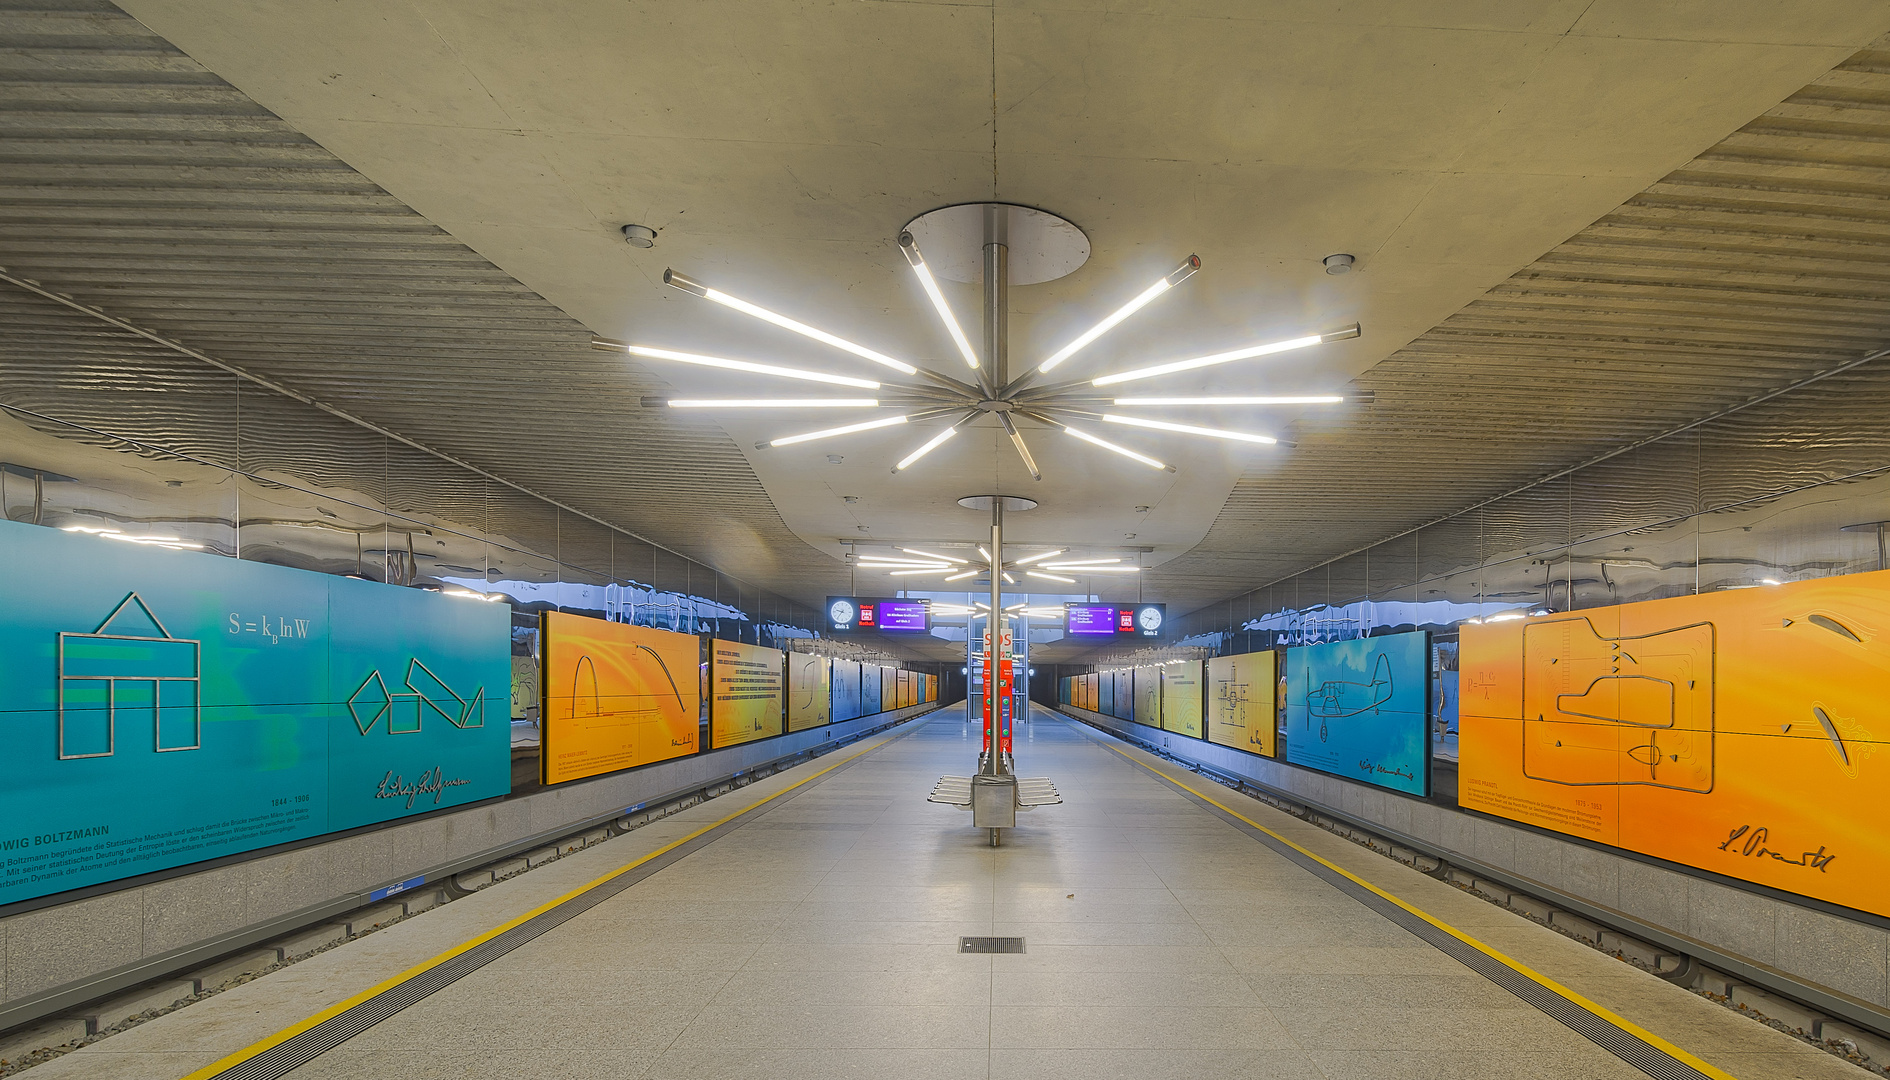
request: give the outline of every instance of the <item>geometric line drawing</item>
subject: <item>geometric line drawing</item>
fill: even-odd
[[[350,696],[346,703],[361,735],[366,736],[383,716],[391,710],[392,699],[378,670],[374,670]],[[364,697],[371,684],[374,688],[373,695]]]
[[[173,637],[136,591],[129,593],[91,633],[58,632],[56,636],[56,744],[58,760],[114,757],[117,714],[148,715],[152,724],[154,753],[167,753],[201,749],[201,641]],[[107,632],[122,615],[129,625],[140,613],[153,633]],[[101,749],[97,737],[82,751],[69,745],[86,741],[67,726],[90,727],[103,736]],[[167,732],[184,728],[189,737],[167,738]],[[127,625],[121,629],[144,629]]]
[[[1390,662],[1387,653],[1379,652],[1375,657],[1370,683],[1330,680],[1308,690],[1306,696],[1308,728],[1314,717],[1321,719],[1319,736],[1322,743],[1328,740],[1327,721],[1359,715],[1376,709],[1393,699],[1395,690]],[[1311,674],[1308,667],[1307,682]]]
[[[1568,786],[1647,786],[1707,794],[1715,785],[1716,722],[1715,709],[1716,627],[1707,621],[1635,635],[1603,634],[1584,616],[1530,623],[1522,632],[1522,772],[1532,779]]]
[[[423,732],[425,715],[430,712],[461,729],[483,727],[484,695],[481,685],[470,700],[461,697],[417,658],[410,658],[403,683],[407,692],[391,692],[378,668],[371,671],[348,698],[346,704],[360,734],[366,737],[385,716],[388,734],[414,734]]]

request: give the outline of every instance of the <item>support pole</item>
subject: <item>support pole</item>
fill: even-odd
[[[1008,367],[1008,214],[1000,206],[986,206],[985,211],[982,294],[984,321],[983,353],[987,360],[983,369],[987,394],[993,397],[1009,382]]]
[[[1001,720],[1003,702],[1000,693],[1002,682],[1000,667],[1006,660],[1001,649],[1003,625],[1001,568],[1003,563],[1002,540],[1003,496],[993,494],[990,550],[992,557],[988,623],[990,638],[990,663],[985,680],[988,731],[986,740],[991,749],[981,769],[986,776],[1002,775]]]

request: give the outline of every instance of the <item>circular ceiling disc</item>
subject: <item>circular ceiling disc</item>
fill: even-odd
[[[967,496],[957,500],[959,505],[969,509],[987,511],[991,509],[993,499],[1002,499],[1004,510],[1014,512],[1034,509],[1040,504],[1035,500],[1023,497],[986,494]]]
[[[1090,242],[1081,229],[1066,219],[1042,210],[1006,203],[967,203],[936,209],[912,219],[904,228],[912,234],[926,261],[936,275],[954,281],[975,283],[982,279],[983,249],[987,242],[1005,243],[1008,248],[1008,272],[1010,285],[1027,285],[1059,279],[1079,269],[1091,255]]]

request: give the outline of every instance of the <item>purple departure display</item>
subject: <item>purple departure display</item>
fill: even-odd
[[[1084,604],[1067,604],[1065,633],[1071,635],[1113,636],[1118,632],[1117,623],[1118,608],[1114,605]]]
[[[878,629],[884,632],[925,632],[929,630],[928,607],[922,600],[908,600],[883,599],[876,601]]]

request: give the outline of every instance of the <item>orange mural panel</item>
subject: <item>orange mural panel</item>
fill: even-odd
[[[1463,627],[1461,642],[1461,805],[1852,908],[1890,916],[1890,831],[1882,828],[1884,798],[1890,791],[1890,721],[1884,705],[1890,686],[1890,573],[1878,572]]]
[[[696,636],[548,611],[542,617],[541,781],[545,784],[559,783],[695,753],[698,748],[700,701],[699,665],[700,641]]]

